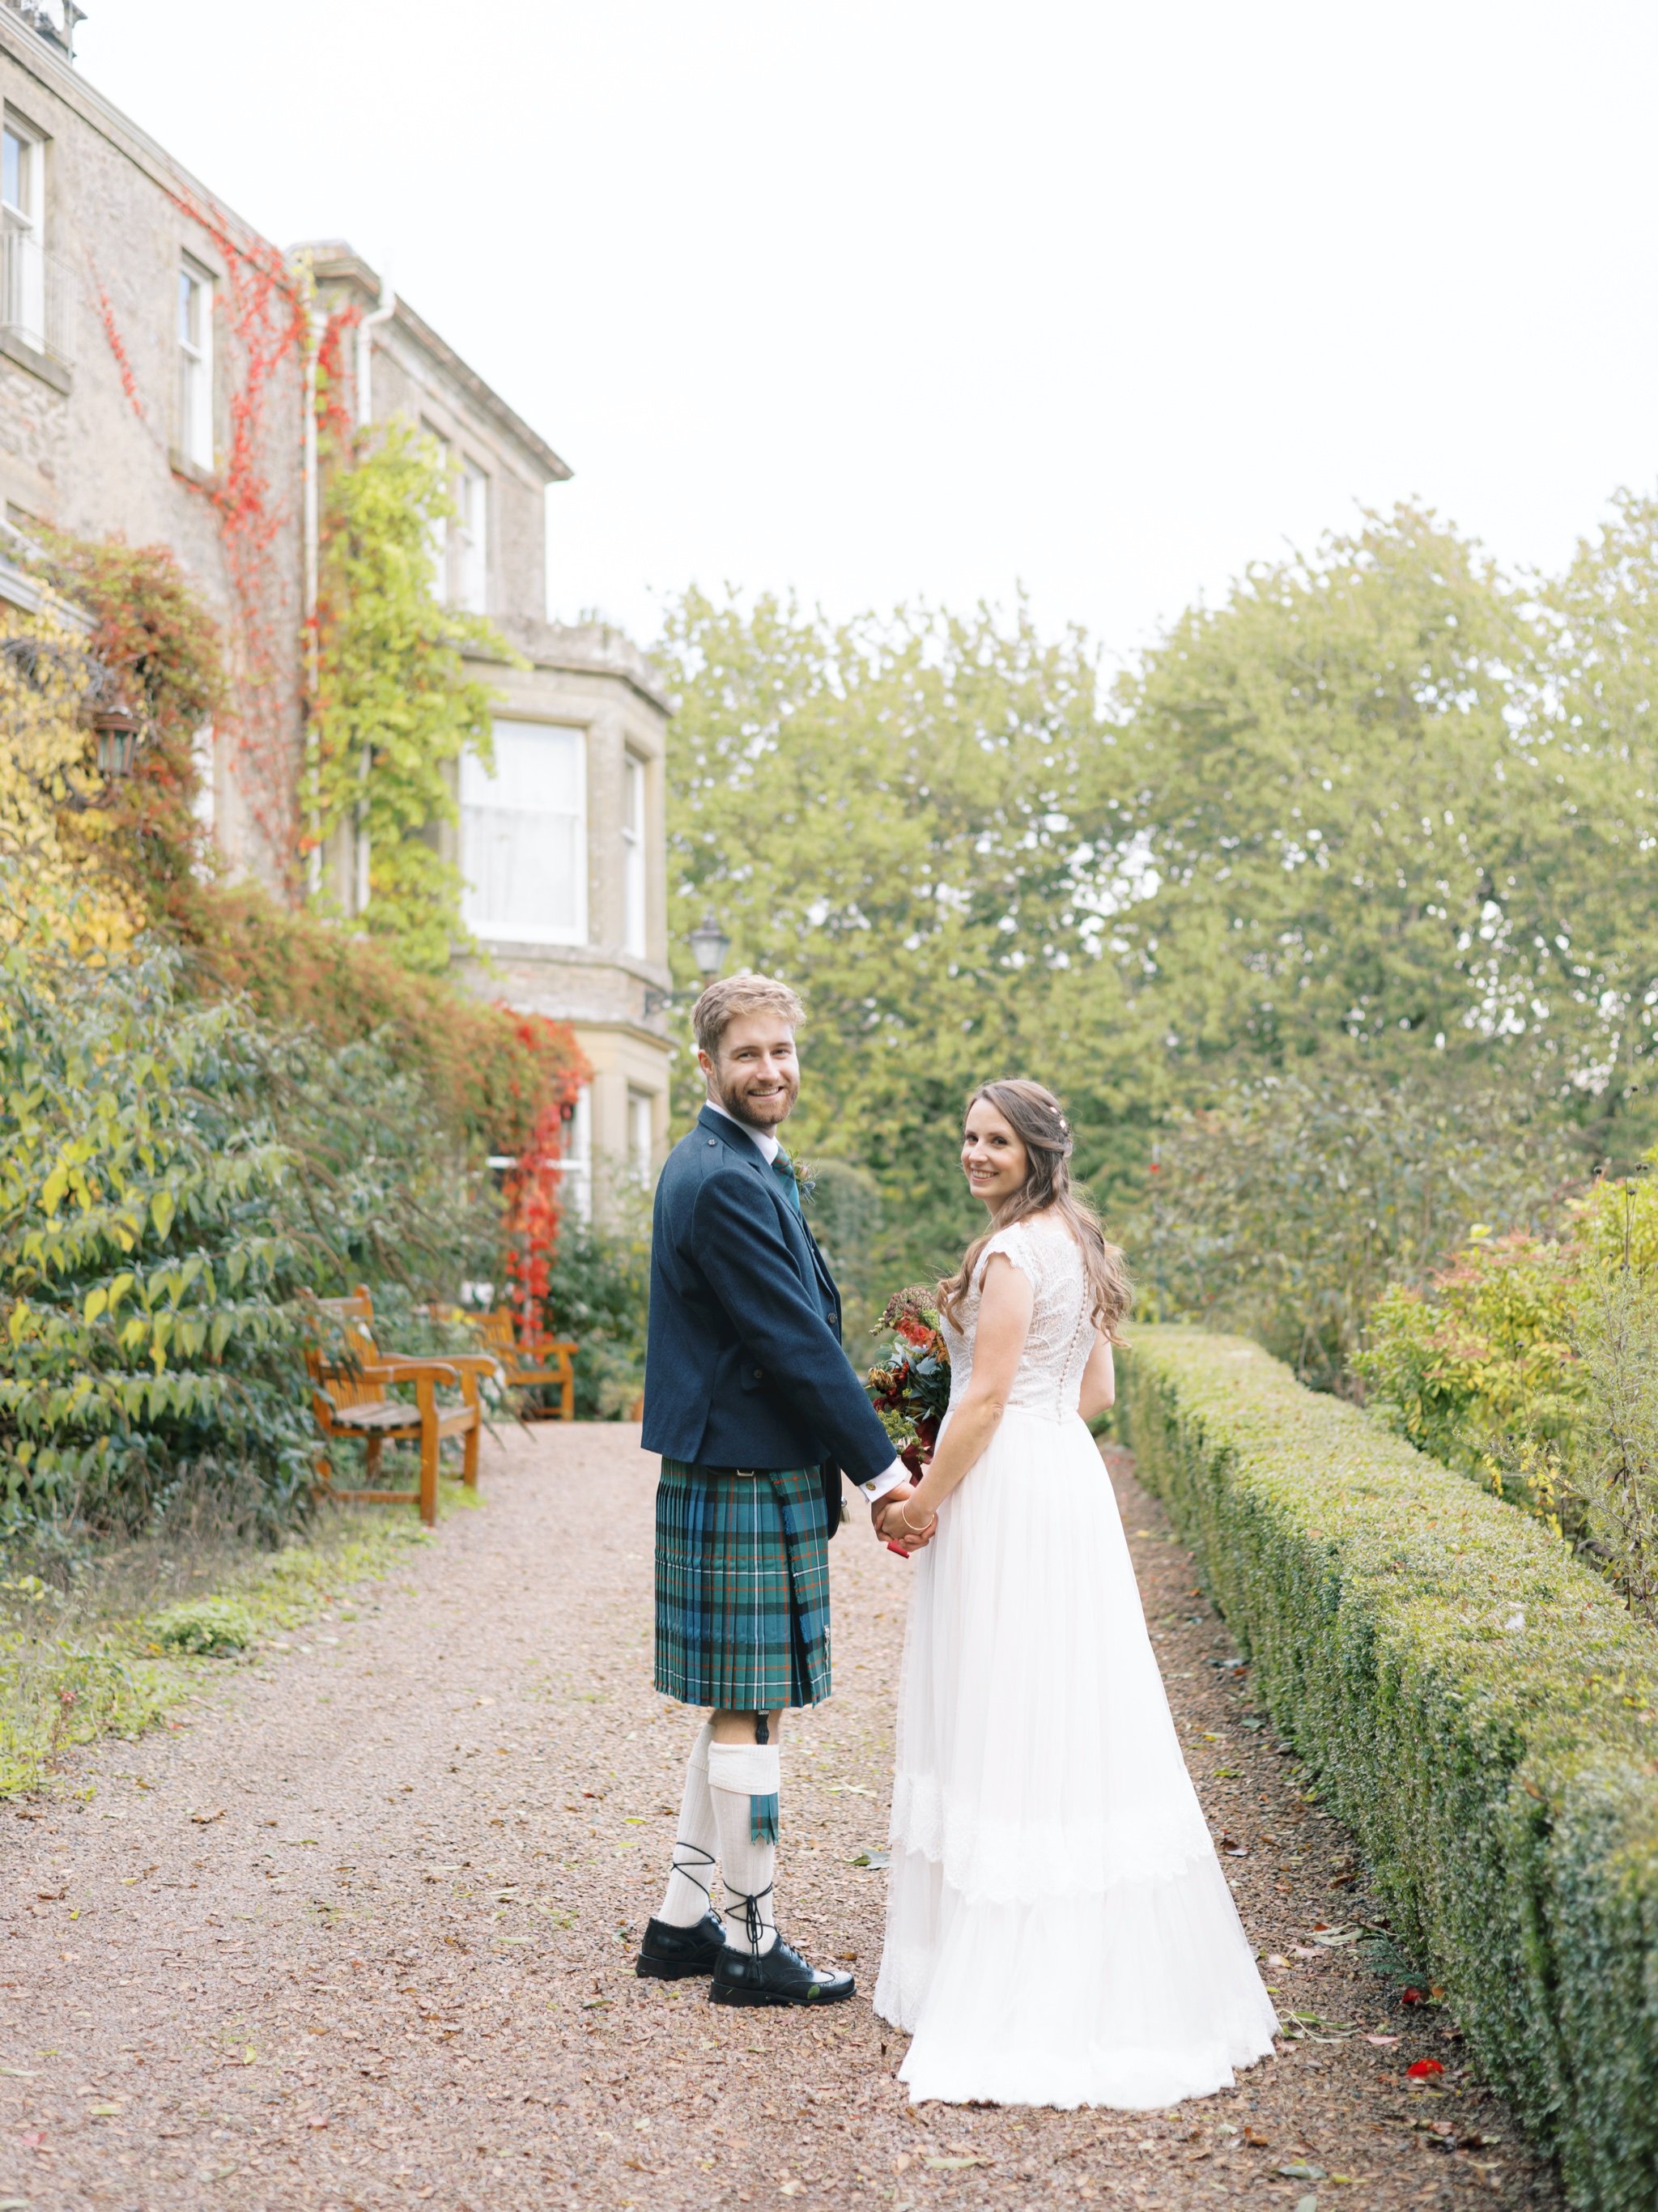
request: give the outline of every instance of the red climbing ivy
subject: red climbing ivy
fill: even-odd
[[[551,1266],[556,1249],[562,1200],[561,1164],[576,1097],[587,1072],[579,1057],[568,1056],[568,1032],[541,1016],[512,1014],[519,1040],[552,1078],[515,1163],[505,1178],[507,1267],[515,1323],[521,1343],[531,1348],[549,1332],[551,1318],[546,1308]]]
[[[216,710],[237,765],[237,785],[272,861],[290,870],[297,861],[296,734],[304,696],[295,644],[301,617],[274,551],[295,518],[272,481],[276,456],[285,450],[292,465],[310,329],[307,289],[271,242],[241,234],[217,204],[171,189],[173,204],[210,238],[226,273],[215,290],[216,356],[231,367],[228,439],[216,471],[204,478],[181,469],[177,473],[215,510],[231,605],[231,623],[223,641],[226,680]],[[129,404],[160,445],[168,444],[141,386],[106,288],[97,281],[100,320]],[[293,413],[274,427],[269,418],[272,389],[285,372],[296,380]]]

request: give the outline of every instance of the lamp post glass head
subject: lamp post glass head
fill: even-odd
[[[711,909],[700,924],[689,933],[689,941],[699,973],[710,980],[720,972],[732,942]]]

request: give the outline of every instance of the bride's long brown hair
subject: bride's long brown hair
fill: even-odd
[[[982,1085],[967,1102],[967,1114],[981,1100],[1001,1115],[1025,1146],[1028,1169],[1022,1188],[999,1207],[987,1229],[968,1249],[959,1271],[938,1286],[939,1310],[954,1322],[987,1242],[1000,1230],[1049,1209],[1059,1215],[1082,1252],[1092,1304],[1092,1319],[1100,1333],[1114,1342],[1132,1304],[1133,1288],[1122,1254],[1107,1240],[1092,1206],[1072,1189],[1069,1164],[1073,1148],[1072,1132],[1059,1101],[1042,1085],[1017,1078]]]

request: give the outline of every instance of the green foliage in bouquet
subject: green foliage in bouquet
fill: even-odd
[[[893,1331],[888,1356],[868,1371],[865,1388],[900,1459],[914,1476],[920,1477],[923,1460],[932,1454],[949,1402],[951,1363],[932,1290],[914,1286],[896,1293],[884,1310],[879,1328]]]

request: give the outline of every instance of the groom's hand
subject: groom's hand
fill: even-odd
[[[872,1508],[872,1522],[878,1538],[902,1549],[908,1554],[920,1550],[932,1540],[937,1529],[936,1516],[921,1528],[915,1528],[900,1509],[914,1495],[914,1485],[907,1484],[896,1486],[885,1493]]]

